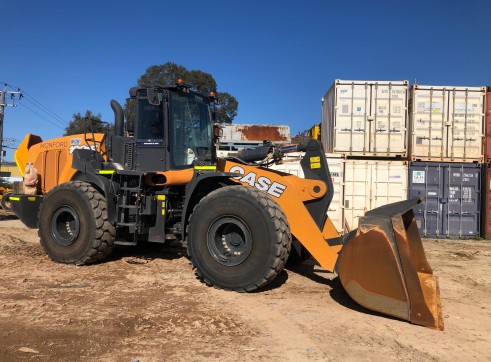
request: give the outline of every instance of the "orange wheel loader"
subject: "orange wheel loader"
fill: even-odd
[[[374,209],[361,218],[358,229],[341,238],[326,213],[333,195],[333,187],[326,159],[320,143],[314,140],[297,150],[306,151],[301,163],[305,179],[267,168],[269,164],[280,161],[287,149],[266,142],[260,147],[240,151],[235,157],[217,159],[216,152],[220,129],[215,123],[215,97],[196,93],[183,83],[164,87],[134,87],[129,91],[133,109],[125,123],[122,107],[115,101],[110,101],[115,117],[114,133],[110,135],[90,132],[44,141],[39,136],[27,135],[15,154],[17,165],[23,172],[26,168],[38,170],[36,195],[13,194],[9,199],[13,210],[28,227],[39,228],[40,242],[48,256],[56,262],[83,265],[101,261],[110,254],[115,245],[135,245],[142,241],[159,243],[182,241],[198,277],[208,285],[241,292],[263,288],[281,272],[290,255],[308,251],[324,269],[337,273],[347,293],[358,303],[366,308],[435,329],[443,330],[438,283],[426,259],[412,209],[420,200],[410,200]]]

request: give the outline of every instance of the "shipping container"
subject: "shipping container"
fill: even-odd
[[[407,157],[408,97],[408,81],[356,81],[336,80],[322,99],[321,141],[326,152],[340,153],[348,156],[369,157]]]
[[[491,86],[490,86],[486,88],[485,111],[485,159],[486,163],[491,163]]]
[[[358,227],[358,220],[368,211],[380,206],[395,202],[406,200],[408,191],[407,182],[407,163],[403,161],[369,160],[346,160],[344,169],[345,173],[344,186],[344,217],[349,228],[353,229]]]
[[[409,109],[410,128],[409,147],[410,160],[442,162],[483,162],[484,111],[485,97],[485,87],[461,87],[413,85],[410,92]]]
[[[409,167],[409,198],[418,197],[426,198],[423,203],[414,208],[416,219],[422,237],[469,238],[480,236],[481,210],[481,177],[482,171],[481,164],[467,163],[410,162]]]
[[[326,154],[326,157],[332,180],[334,192],[332,200],[327,213],[329,217],[340,234],[344,234],[344,214],[342,204],[343,197],[344,165],[344,161],[341,155],[333,154]],[[303,178],[304,174],[300,164],[301,159],[302,159],[305,153],[290,153],[285,156],[282,164],[272,165],[270,168],[295,175]]]
[[[224,125],[222,129],[222,135],[220,138],[220,148],[226,148],[231,149],[238,148],[242,148],[250,146],[256,146],[263,143],[266,140],[278,144],[287,144],[291,143],[290,128],[288,125],[274,125],[252,124],[231,124],[229,125]]]
[[[483,205],[482,231],[483,235],[487,238],[491,238],[491,165],[487,164],[488,165],[483,165],[483,171],[485,179],[483,185],[483,202],[482,207]]]

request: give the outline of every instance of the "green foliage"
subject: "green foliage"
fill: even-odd
[[[224,93],[217,93],[217,97],[219,101],[219,104],[217,108],[217,118],[220,123],[224,123],[231,124],[233,119],[234,119],[238,112],[238,102],[235,97],[232,96],[228,93],[222,92]]]
[[[168,62],[162,65],[153,65],[148,68],[145,73],[138,80],[138,84],[142,86],[164,86],[173,85],[178,78],[185,79],[188,73],[187,69],[184,67],[171,62]]]
[[[146,71],[138,80],[139,86],[166,86],[173,85],[180,78],[194,90],[200,93],[207,94],[211,91],[215,91],[220,104],[217,105],[217,122],[222,123],[231,123],[238,113],[238,103],[237,99],[228,93],[222,92],[216,92],[217,88],[216,82],[211,74],[198,70],[187,70],[185,67],[172,62],[168,62],[161,65],[151,65]],[[132,110],[134,106],[130,102],[126,102],[125,107],[125,115],[127,119],[133,118]]]
[[[68,125],[65,129],[65,136],[76,134],[83,134],[84,132],[91,133],[93,129],[93,133],[106,133],[108,127],[106,123],[102,123],[101,114],[95,115],[88,109],[83,117],[80,112],[72,115],[73,119]],[[112,133],[114,128],[114,124],[109,124],[109,132]]]

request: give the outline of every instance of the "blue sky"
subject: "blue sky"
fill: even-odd
[[[302,1],[217,1],[145,1],[12,1],[0,0],[2,35],[0,49],[0,81],[19,87],[54,114],[44,112],[42,107],[25,99],[18,107],[5,109],[4,137],[21,140],[27,132],[37,134],[46,140],[63,134],[63,121],[68,124],[74,113],[90,110],[112,123],[113,115],[109,103],[113,98],[124,104],[128,91],[149,66],[170,61],[212,74],[218,85],[218,90],[231,93],[239,100],[239,113],[233,123],[285,124],[290,126],[293,135],[319,122],[321,115],[321,99],[335,79],[378,80],[407,80],[430,85],[478,86],[491,85],[491,33],[490,29],[491,1],[424,0],[404,1],[397,0],[349,1],[308,0]],[[13,160],[13,150],[7,150],[7,160]],[[39,113],[43,118],[29,110],[26,106]]]

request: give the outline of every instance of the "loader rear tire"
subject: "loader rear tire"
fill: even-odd
[[[58,185],[49,192],[41,205],[38,218],[40,242],[45,251],[52,260],[62,263],[81,265],[91,264],[102,260],[110,254],[114,247],[115,228],[108,220],[106,200],[101,193],[88,183],[80,181],[73,181]]]
[[[254,189],[243,186],[229,186],[215,190],[203,198],[196,206],[190,218],[188,226],[187,245],[189,257],[198,277],[207,284],[220,288],[242,292],[255,290],[264,286],[273,280],[282,270],[288,258],[291,247],[291,237],[289,225],[285,215],[277,203],[265,194]]]

